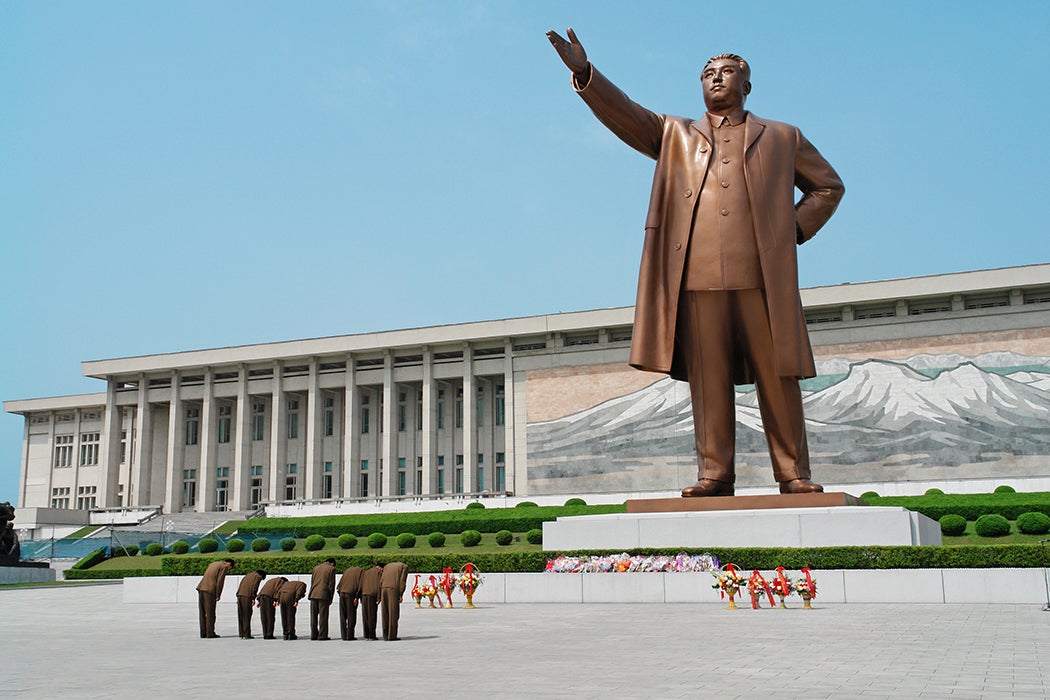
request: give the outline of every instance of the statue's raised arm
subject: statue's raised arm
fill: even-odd
[[[565,64],[584,84],[588,73],[589,62],[586,52],[572,28],[568,28],[567,33],[569,40],[565,39],[552,29],[546,32],[547,37]]]

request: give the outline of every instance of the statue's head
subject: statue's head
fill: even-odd
[[[751,92],[750,67],[746,60],[735,54],[724,53],[713,57],[705,64],[700,77],[705,104],[710,111],[730,111],[743,108],[747,95]]]
[[[0,524],[6,523],[15,519],[15,509],[9,501],[0,503]]]

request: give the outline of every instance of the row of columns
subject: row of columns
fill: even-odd
[[[163,470],[153,467],[153,419],[155,412],[149,400],[149,378],[142,374],[138,378],[137,402],[131,413],[131,432],[137,439],[129,441],[125,506],[155,505],[153,479],[163,475],[163,510],[173,513],[181,509],[185,463],[185,399],[182,373],[171,371]],[[300,492],[307,501],[321,495],[324,408],[318,358],[309,359],[304,431],[299,432],[297,464],[302,464]],[[248,392],[249,374],[247,365],[239,365],[232,417],[233,464],[229,465],[229,508],[239,510],[249,508],[252,459],[251,429],[253,395]],[[395,381],[394,354],[389,351],[384,358],[382,377],[383,429],[379,435],[378,453],[383,464],[381,485],[378,464],[368,471],[376,477],[369,496],[399,493],[399,382]],[[333,484],[333,492],[344,497],[358,493],[362,447],[359,421],[362,393],[353,355],[347,357],[344,379],[340,479],[338,487]],[[206,366],[203,370],[203,397],[201,401],[196,510],[203,512],[215,510],[217,475],[217,407],[214,369]],[[271,381],[267,500],[283,500],[287,443],[285,430],[288,414],[283,363],[275,359]],[[120,446],[124,412],[117,402],[118,380],[110,378],[107,389],[100,461],[99,506],[116,506],[120,469]],[[422,407],[421,444],[422,494],[436,494],[438,383],[434,373],[434,351],[429,347],[422,350]],[[463,492],[473,492],[477,489],[476,460],[478,437],[473,348],[464,344],[462,362],[462,416]],[[504,395],[505,466],[508,483],[514,483],[514,395],[510,341],[505,342],[503,377]],[[457,465],[446,462],[445,492],[452,492]],[[406,464],[407,492],[414,493],[417,464]]]

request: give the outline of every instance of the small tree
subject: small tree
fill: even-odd
[[[495,540],[497,545],[504,546],[510,545],[513,540],[513,534],[508,530],[500,530],[495,535]]]
[[[270,550],[271,546],[271,542],[268,538],[262,537],[253,538],[251,545],[252,552],[265,552]]]
[[[1010,523],[1005,517],[999,514],[986,514],[981,516],[976,520],[974,528],[976,534],[982,537],[1000,537],[1009,534],[1011,528]]]
[[[288,537],[280,540],[279,544],[282,551],[291,551],[295,549],[297,542],[296,538]]]
[[[411,533],[402,533],[397,536],[396,541],[398,548],[405,549],[414,548],[416,545],[416,536]]]
[[[542,529],[538,528],[535,528],[528,531],[526,535],[526,539],[529,543],[534,545],[538,545],[542,544],[543,535],[542,533]]]
[[[962,535],[965,531],[967,523],[966,519],[962,516],[957,514],[946,514],[939,519],[942,534],[946,536],[957,536]]]
[[[326,540],[324,536],[319,534],[312,534],[307,536],[305,540],[304,546],[307,551],[317,551],[325,548]]]
[[[218,541],[212,538],[203,538],[198,543],[198,548],[201,553],[211,553],[217,551],[218,547]]]
[[[177,540],[171,544],[171,550],[173,554],[180,555],[185,554],[190,550],[190,545],[184,540]]]
[[[342,533],[337,539],[337,545],[342,549],[351,549],[355,548],[358,542],[358,538],[350,533]]]
[[[239,552],[243,551],[246,545],[245,540],[238,538],[233,538],[227,541],[226,546],[227,551],[232,552]]]
[[[476,530],[466,530],[460,535],[461,545],[465,547],[473,547],[478,545],[482,538],[481,533]]]
[[[160,543],[156,542],[151,542],[146,545],[145,552],[146,556],[160,556],[163,552],[163,547]]]
[[[367,542],[369,548],[376,549],[381,549],[385,547],[387,543],[387,536],[382,533],[376,532],[368,535]]]

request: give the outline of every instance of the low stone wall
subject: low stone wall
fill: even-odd
[[[817,601],[822,604],[877,603],[942,604],[978,603],[1043,605],[1047,602],[1046,569],[924,569],[920,570],[824,570],[812,572],[819,588]],[[720,603],[718,592],[712,588],[715,579],[708,573],[596,573],[584,574],[540,573],[488,573],[475,596],[476,604],[531,603]],[[196,603],[198,577],[149,577],[124,579],[122,600],[126,603]],[[241,576],[228,576],[219,605],[233,604]],[[293,575],[289,579],[309,582],[309,575]],[[465,600],[458,591],[453,597],[454,605]],[[409,591],[415,579],[415,574],[409,574]],[[794,605],[802,605],[798,597],[792,597]],[[787,572],[794,579],[799,572]],[[421,581],[430,574],[420,574]]]

